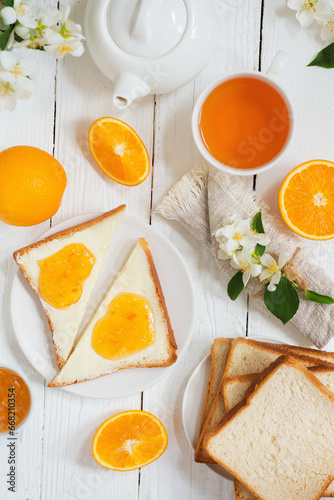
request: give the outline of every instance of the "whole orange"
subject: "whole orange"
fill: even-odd
[[[59,208],[67,182],[66,174],[60,163],[49,154],[42,150],[31,146],[15,146],[0,152],[0,220],[8,224],[18,226],[29,226],[38,224],[53,216]]]

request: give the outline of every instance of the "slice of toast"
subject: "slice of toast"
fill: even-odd
[[[330,391],[308,370],[295,359],[290,356],[283,356],[270,365],[255,381],[246,394],[245,398],[230,411],[206,438],[204,445],[211,456],[240,481],[258,500],[299,500],[302,494],[303,500],[318,500],[322,495],[334,477],[334,458],[332,452],[332,441],[334,437],[334,394]]]
[[[225,379],[223,383],[223,395],[225,407],[227,413],[233,409],[238,403],[243,400],[247,391],[253,383],[257,376],[258,375],[245,375],[229,379]],[[241,482],[234,478],[234,482],[235,500],[256,500],[256,498]]]
[[[283,354],[290,354],[300,360],[304,366],[309,367],[322,365],[329,366],[334,366],[333,363],[320,359],[294,353],[289,350],[289,346],[276,347],[268,343],[260,343],[253,340],[240,337],[233,341],[229,354],[224,373],[224,378],[226,378],[249,374],[260,373],[279,357]]]
[[[29,284],[40,300],[47,318],[52,334],[54,350],[59,368],[64,365],[72,349],[98,276],[103,264],[106,251],[111,241],[125,209],[125,204],[85,223],[66,229],[35,243],[15,251],[13,255],[16,262]],[[40,270],[38,262],[57,253],[66,246],[73,244],[82,244],[95,256],[95,262],[89,276],[84,282],[80,299],[75,303],[63,309],[54,307],[43,298],[40,291],[39,280]]]
[[[237,377],[229,379],[225,379],[223,386],[223,394],[225,407],[227,412],[231,411],[233,408],[243,400],[248,390],[256,378],[256,375],[244,375],[246,376]],[[328,368],[318,367],[309,369],[319,380],[324,385],[334,394],[334,369]],[[235,499],[238,500],[256,500],[253,494],[241,483],[236,479],[234,479]],[[334,493],[334,483],[333,481],[322,495],[324,497],[332,497]]]
[[[226,338],[216,338],[211,347],[210,370],[206,395],[204,400],[202,412],[198,439],[195,451],[195,461],[201,463],[207,463],[207,460],[212,461],[203,448],[203,437],[202,432],[212,403],[217,393],[224,371],[232,339]]]
[[[55,378],[48,387],[58,387],[72,384],[95,378],[128,368],[143,367],[156,367],[169,366],[177,360],[177,347],[160,283],[153,259],[147,243],[144,239],[140,239],[134,248],[122,271],[118,275],[78,342],[68,360]],[[137,294],[144,297],[148,300],[153,311],[155,328],[155,339],[153,344],[137,353],[118,359],[107,359],[96,352],[92,346],[92,336],[96,323],[105,316],[109,306],[113,299],[123,293]]]
[[[312,348],[296,346],[294,345],[272,344],[272,346],[280,350],[287,352],[293,356],[306,356],[311,357],[317,360],[320,360],[326,364],[329,363],[334,364],[334,353]],[[267,343],[257,341],[257,343],[262,345],[267,345]]]

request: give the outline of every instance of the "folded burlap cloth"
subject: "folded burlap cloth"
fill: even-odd
[[[284,252],[292,256],[300,245],[300,241],[286,227],[277,216],[269,215],[267,205],[254,192],[250,191],[240,179],[229,175],[207,165],[203,165],[195,168],[181,179],[164,198],[155,211],[168,218],[179,222],[206,247],[212,252],[220,269],[228,280],[237,272],[230,264],[228,260],[222,260],[218,258],[218,244],[214,235],[217,229],[226,224],[232,215],[237,214],[243,219],[252,218],[261,208],[264,230],[271,240],[266,248],[266,252],[274,252],[279,255]],[[304,292],[299,292],[300,304],[298,311],[289,323],[319,348],[324,347],[334,335],[334,305],[320,304],[306,300]],[[293,262],[299,274],[309,284],[309,289],[318,293],[334,297],[334,283],[317,264],[307,249],[301,249]],[[260,292],[264,290],[264,285],[255,278],[251,278],[245,290],[252,295],[258,295],[255,300],[259,300],[263,303],[263,296]],[[225,281],[222,295],[228,298]]]

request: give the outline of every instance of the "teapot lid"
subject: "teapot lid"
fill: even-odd
[[[142,58],[156,58],[162,56],[174,48],[181,39],[185,30],[187,22],[187,10],[183,0],[111,0],[109,5],[107,17],[108,19],[108,28],[111,36],[120,49],[131,55]]]

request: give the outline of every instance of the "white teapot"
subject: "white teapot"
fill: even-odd
[[[216,45],[218,29],[218,15],[214,10],[212,0],[89,0],[86,8],[85,31],[88,47],[92,57],[99,69],[114,82],[112,102],[118,108],[126,108],[134,99],[153,93],[167,93],[191,81],[207,64]]]

